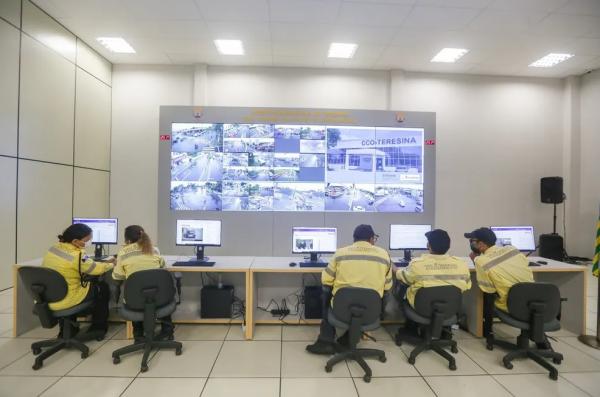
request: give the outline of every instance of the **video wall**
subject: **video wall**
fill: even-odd
[[[423,212],[423,159],[424,129],[414,128],[368,127],[257,124],[192,123],[171,123],[171,163],[170,208],[175,210],[230,211],[307,211],[398,212],[416,213]]]

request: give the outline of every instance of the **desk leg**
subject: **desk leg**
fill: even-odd
[[[25,333],[41,325],[38,318],[33,312],[33,300],[27,291],[25,286],[18,272],[18,268],[16,265],[13,269],[13,311],[13,337],[16,337]]]
[[[254,331],[255,321],[254,317],[256,293],[254,284],[255,284],[255,273],[250,270],[246,272],[246,325],[245,336],[247,340],[252,340]]]

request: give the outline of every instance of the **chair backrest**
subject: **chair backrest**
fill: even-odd
[[[338,290],[335,295],[332,310],[334,317],[343,323],[350,324],[353,317],[362,325],[372,324],[378,321],[382,310],[382,300],[379,294],[375,290],[367,288],[349,287],[345,287]]]
[[[38,316],[43,327],[48,328],[54,327],[58,321],[53,315],[47,304],[60,301],[67,295],[68,287],[65,279],[60,273],[50,268],[29,266],[23,266],[18,269],[19,274],[29,294],[34,299],[34,311]]]
[[[532,314],[536,312],[542,315],[542,319],[544,323],[552,321],[556,319],[560,310],[560,292],[557,286],[549,283],[535,282],[525,282],[513,285],[508,292],[507,301],[508,311],[510,316],[520,321],[530,322]]]
[[[144,311],[146,304],[153,304],[157,308],[162,307],[174,301],[175,297],[175,289],[172,276],[166,269],[149,269],[135,272],[126,279],[124,285],[124,296],[125,304],[128,309],[135,310]]]
[[[462,304],[462,294],[460,289],[454,286],[441,286],[422,288],[418,290],[415,297],[414,306],[415,311],[420,315],[427,318],[431,318],[434,312],[438,313],[443,320],[448,319],[456,315],[460,312]]]

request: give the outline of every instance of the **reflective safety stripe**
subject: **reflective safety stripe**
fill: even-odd
[[[442,274],[438,275],[417,275],[415,278],[418,280],[466,280],[470,279],[470,276],[466,275],[462,275],[456,274],[457,275],[449,274]]]
[[[51,247],[48,251],[53,254],[61,258],[71,262],[75,259],[75,257],[55,247]]]
[[[122,255],[119,259],[122,261],[132,257],[144,255],[145,254],[141,251],[137,251],[137,250]]]
[[[521,252],[516,249],[514,249],[500,256],[493,259],[484,265],[483,268],[485,271],[489,271],[490,269],[511,258],[519,254]]]
[[[492,284],[485,281],[478,281],[478,284],[481,286],[489,288],[495,288]]]
[[[371,261],[380,263],[386,265],[390,266],[390,262],[387,259],[376,256],[370,255],[344,255],[336,258],[337,262],[354,260],[359,261]]]
[[[82,272],[84,273],[89,274],[95,269],[95,268],[97,264],[95,263],[97,262],[92,262],[91,266],[86,270]]]
[[[332,277],[335,277],[336,275],[336,274],[331,268],[327,267],[325,267],[324,270],[326,273]]]

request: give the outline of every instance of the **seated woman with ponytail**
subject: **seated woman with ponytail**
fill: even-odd
[[[111,276],[116,280],[124,280],[137,271],[161,268],[165,267],[165,261],[160,255],[157,248],[153,246],[151,239],[141,226],[136,225],[132,225],[125,228],[125,246],[118,252],[116,260],[116,265]],[[160,339],[173,339],[173,327],[170,315],[160,319],[161,323],[161,331],[157,338]],[[139,340],[144,337],[143,322],[134,322],[133,323],[134,339]]]
[[[113,264],[95,262],[86,255],[85,249],[91,245],[92,239],[92,229],[84,224],[72,224],[59,237],[59,242],[51,247],[45,255],[42,262],[42,266],[50,268],[58,272],[64,277],[68,287],[68,292],[63,300],[49,304],[50,310],[64,310],[77,305],[86,300],[91,300],[95,302],[92,312],[92,323],[87,332],[101,332],[106,333],[108,325],[108,304],[110,295],[108,285],[102,281],[87,281],[85,276],[99,276],[113,268]]]

